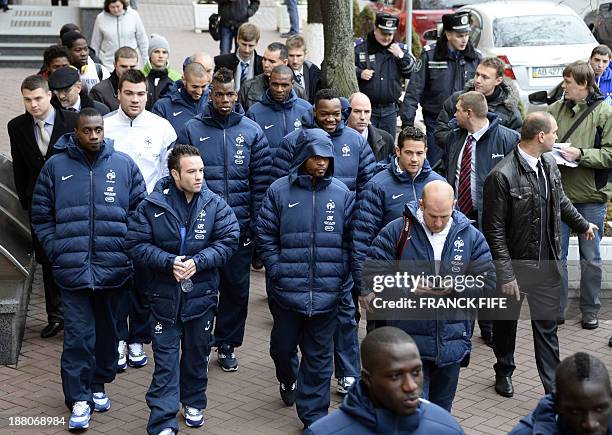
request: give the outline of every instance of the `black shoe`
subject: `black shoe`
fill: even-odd
[[[495,389],[496,393],[504,397],[509,397],[507,398],[513,397],[514,390],[513,389],[512,381],[510,376],[496,376],[495,383]]]
[[[10,9],[11,8],[7,5],[6,5],[4,6],[3,7],[3,12],[8,12]]]
[[[493,336],[492,331],[481,331],[481,337],[486,345],[491,348],[495,347],[494,346],[493,341]]]
[[[597,329],[599,325],[598,324],[598,320],[596,315],[592,314],[588,314],[583,316],[582,320],[581,325],[583,329],[592,330]]]
[[[49,338],[54,336],[60,331],[64,329],[64,323],[62,322],[50,322],[41,332],[40,334],[41,338]]]
[[[259,258],[253,257],[251,265],[255,270],[261,270],[264,266],[264,265],[263,261]]]
[[[290,385],[286,387],[284,383],[280,383],[279,388],[281,398],[286,406],[291,406],[295,403],[296,397],[296,384],[295,382]]]
[[[291,37],[289,36],[297,35],[297,33],[287,32],[285,33],[281,33],[280,37],[285,39]]]
[[[557,323],[558,325],[562,325],[565,324],[565,318],[560,316],[560,317],[557,318]]]
[[[612,336],[610,336],[608,345],[610,346],[608,347],[612,347]]]

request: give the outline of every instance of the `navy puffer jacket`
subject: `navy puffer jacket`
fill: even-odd
[[[407,171],[399,171],[395,158],[391,158],[387,168],[375,175],[366,185],[356,205],[353,223],[353,244],[354,277],[357,288],[362,292],[361,281],[362,262],[365,258],[368,249],[374,239],[383,227],[393,220],[402,216],[405,203],[420,199],[425,185],[431,181],[438,180],[444,180],[444,178],[432,170],[426,159],[420,172],[414,179]]]
[[[205,176],[208,188],[223,198],[233,209],[239,222],[242,234],[247,234],[254,224],[261,201],[270,182],[269,175],[271,163],[270,152],[267,140],[258,124],[245,116],[242,107],[237,104],[231,114],[224,118],[218,114],[209,101],[203,113],[188,121],[181,136],[186,138],[189,144],[196,146],[199,150],[205,165]]]
[[[334,157],[330,138],[322,129],[303,131],[294,157],[290,175],[274,182],[267,191],[257,222],[257,240],[261,256],[272,284],[268,295],[286,309],[310,316],[330,311],[335,308],[344,289],[343,285],[349,276],[350,238],[350,222],[354,201],[354,194],[341,182],[333,177]],[[313,187],[311,176],[304,172],[303,162],[316,155],[330,158],[331,162],[326,175]]]
[[[221,197],[204,187],[199,194],[194,195],[190,213],[186,223],[181,221],[178,212],[172,207],[169,196],[185,195],[175,187],[172,177],[166,177],[158,181],[153,193],[145,199],[130,222],[126,242],[126,247],[133,261],[148,271],[148,279],[147,292],[150,299],[152,313],[159,320],[174,322],[179,317],[184,322],[200,317],[209,309],[216,305],[219,286],[219,277],[218,268],[224,265],[238,248],[239,226],[233,211]],[[193,259],[196,265],[197,272],[192,276],[193,290],[188,293],[183,293],[173,275],[173,265],[177,255]],[[181,227],[185,228],[185,240],[181,239]]]
[[[364,138],[355,130],[347,126],[342,119],[335,131],[330,134],[333,145],[334,157],[334,177],[343,182],[351,191],[359,193],[374,174],[376,162],[372,149]],[[298,152],[298,147],[302,130],[296,130],[285,137],[281,142],[276,152],[271,173],[273,181],[288,174],[293,160],[293,155]],[[303,129],[319,129],[312,110],[302,115],[302,123]]]
[[[491,296],[495,291],[495,272],[489,247],[484,237],[460,211],[454,210],[452,214],[453,221],[450,227],[443,250],[438,274],[435,270],[434,251],[417,216],[418,202],[414,201],[405,205],[404,216],[408,218],[411,224],[410,234],[401,255],[400,271],[416,275],[423,273],[429,276],[482,276],[484,284],[481,288],[474,283],[467,284],[461,293],[453,292],[456,296],[477,297]],[[412,336],[417,344],[422,359],[433,362],[439,367],[462,362],[469,354],[471,350],[472,323],[468,312],[464,310],[432,310],[430,319],[388,321],[389,325],[399,327]],[[383,228],[373,242],[367,253],[366,261],[395,262],[397,244],[404,225],[404,217],[399,217]]]
[[[55,281],[64,290],[78,290],[85,289],[102,290],[122,287],[132,274],[132,264],[124,248],[129,215],[134,212],[146,193],[144,180],[136,164],[128,155],[114,150],[112,139],[105,139],[95,160],[91,164],[84,151],[78,146],[73,132],[62,136],[55,145],[56,154],[47,161],[40,174],[34,190],[32,204],[32,224],[35,232],[52,264]]]
[[[288,134],[301,127],[301,119],[303,115],[313,108],[309,102],[298,97],[292,89],[288,100],[282,103],[272,100],[269,88],[264,94],[259,102],[250,107],[247,113],[248,117],[256,122],[263,130],[267,138],[271,153],[272,161],[274,161],[275,152],[283,138]]]

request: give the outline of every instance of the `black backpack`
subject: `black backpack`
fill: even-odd
[[[221,17],[218,13],[214,13],[209,16],[209,32],[214,41],[219,41],[220,39],[220,25]]]

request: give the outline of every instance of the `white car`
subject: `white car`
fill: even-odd
[[[483,53],[483,57],[497,56],[506,63],[505,75],[513,80],[519,90],[520,97],[528,111],[539,110],[528,103],[528,95],[537,91],[549,91],[562,81],[562,72],[565,66],[576,60],[588,60],[592,49],[599,45],[582,19],[568,7],[547,1],[523,1],[505,0],[463,6],[457,11],[470,11],[472,31],[470,37],[473,44]]]

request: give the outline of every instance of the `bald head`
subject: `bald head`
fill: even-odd
[[[361,133],[366,129],[370,123],[371,113],[371,103],[369,97],[363,93],[359,92],[355,92],[349,98],[349,102],[351,106],[351,113],[348,119],[348,126],[354,129]]]
[[[557,139],[557,134],[558,127],[555,118],[549,113],[542,111],[537,111],[529,114],[526,118],[521,129],[521,138],[520,145],[522,150],[537,158],[543,153],[551,151],[553,146]]]
[[[420,205],[426,225],[432,233],[440,233],[446,226],[451,218],[455,202],[453,187],[445,181],[439,180],[435,180],[426,184],[423,190]]]

